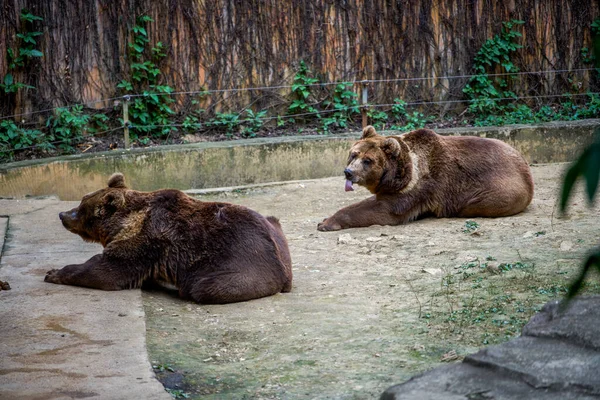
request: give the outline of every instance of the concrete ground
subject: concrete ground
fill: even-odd
[[[428,219],[398,227],[377,227],[325,233],[315,231],[318,220],[367,194],[363,191],[343,193],[343,179],[337,178],[291,183],[278,187],[205,196],[204,200],[217,199],[243,203],[262,213],[280,217],[289,240],[294,264],[294,291],[233,306],[199,306],[160,292],[145,292],[145,305],[141,290],[108,292],[44,283],[45,271],[86,259],[102,250],[99,245],[86,243],[61,227],[57,214],[78,204],[55,199],[0,200],[1,281],[8,281],[13,289],[0,292],[0,399],[171,399],[154,375],[147,348],[158,365],[175,368],[173,377],[183,376],[183,388],[195,398],[375,399],[388,387],[437,364],[452,349],[462,358],[482,342],[465,345],[467,332],[460,337],[440,329],[448,325],[443,305],[449,300],[460,305],[463,296],[491,292],[492,284],[503,293],[524,281],[534,286],[526,288],[533,305],[551,300],[538,278],[548,276],[553,289],[567,283],[589,247],[597,244],[600,206],[590,209],[579,191],[572,201],[568,218],[554,217],[554,207],[564,164],[533,167],[537,197],[525,213],[502,219],[479,219],[480,228],[474,233],[464,233],[465,219]],[[482,260],[492,254],[498,262],[535,264],[535,274],[517,269],[507,272],[468,267],[473,254]],[[454,294],[436,295],[445,276],[455,276],[462,285]],[[516,291],[510,304],[502,304],[508,312],[522,298]],[[431,312],[431,319],[420,318],[422,301],[423,314]],[[482,289],[471,288],[481,280]]]
[[[172,399],[155,377],[147,355],[145,339],[145,321],[140,290],[115,292],[109,296],[100,291],[49,284],[43,281],[46,271],[92,256],[101,250],[101,246],[85,243],[78,237],[67,232],[58,221],[57,213],[68,209],[77,204],[49,198],[42,200],[0,200],[0,238],[3,249],[0,265],[0,280],[9,282],[11,290],[0,292],[0,399],[60,400],[89,398],[108,399]]]

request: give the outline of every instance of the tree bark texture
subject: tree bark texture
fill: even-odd
[[[521,71],[535,71],[591,68],[583,60],[581,48],[590,47],[590,26],[600,9],[593,0],[363,0],[62,0],[0,0],[0,80],[7,72],[6,50],[18,47],[19,15],[23,7],[44,19],[34,25],[44,34],[38,37],[38,47],[45,55],[18,71],[14,79],[35,87],[0,99],[1,115],[17,114],[70,104],[114,98],[123,94],[115,85],[130,75],[127,46],[137,16],[144,14],[155,20],[147,26],[152,45],[160,41],[167,46],[167,56],[159,66],[163,72],[162,83],[178,91],[189,91],[290,85],[299,61],[304,60],[321,82],[430,77],[429,80],[376,83],[369,86],[371,103],[392,103],[397,96],[409,102],[463,99],[462,89],[469,79],[448,79],[443,77],[471,74],[473,70],[474,57],[484,42],[500,32],[504,20],[519,19],[526,23],[515,28],[524,35],[518,41],[524,46],[510,58]],[[591,74],[573,73],[524,75],[518,85],[530,95],[544,95],[587,90]],[[242,95],[229,92],[212,95],[212,103],[230,101],[233,106],[267,107],[281,102],[291,91],[287,88],[276,90],[253,90]],[[97,108],[111,107],[111,100],[89,105]]]

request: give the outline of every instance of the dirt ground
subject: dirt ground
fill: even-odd
[[[262,213],[279,217],[289,241],[294,267],[294,291],[244,303],[225,305],[199,305],[178,299],[171,294],[155,290],[144,291],[149,354],[159,378],[176,398],[234,399],[374,399],[389,386],[445,362],[453,362],[487,344],[499,343],[519,334],[521,326],[546,302],[563,295],[589,249],[600,243],[599,207],[589,208],[580,189],[571,202],[568,216],[560,216],[555,206],[565,164],[532,166],[536,188],[534,200],[525,212],[512,217],[495,219],[425,219],[402,226],[377,226],[333,232],[318,232],[315,225],[338,209],[370,195],[363,189],[345,193],[343,177],[308,181],[200,196],[203,201],[226,201],[246,205]],[[586,291],[600,293],[597,276],[590,279]]]

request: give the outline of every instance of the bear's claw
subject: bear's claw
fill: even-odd
[[[327,223],[327,219],[322,222],[318,224],[317,229],[320,231],[336,231],[341,229],[341,227],[338,223],[334,224]]]
[[[60,280],[57,273],[60,270],[58,269],[52,269],[46,273],[46,275],[44,279],[45,282],[55,283],[59,283]]]

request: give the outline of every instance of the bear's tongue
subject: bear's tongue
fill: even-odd
[[[354,190],[352,186],[353,184],[351,180],[346,180],[345,185],[345,189],[346,193],[348,191],[352,191]]]

